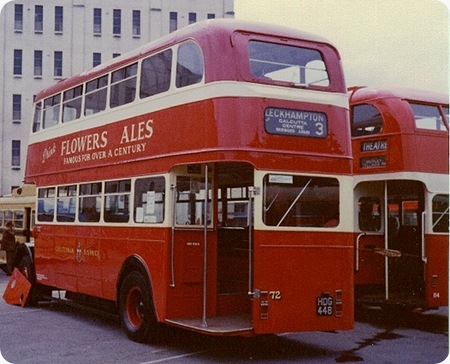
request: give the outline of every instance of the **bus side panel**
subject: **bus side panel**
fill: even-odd
[[[376,253],[376,249],[384,249],[384,236],[364,235],[359,238],[355,237],[355,286],[364,285],[383,285],[385,282],[384,256]]]
[[[254,275],[254,289],[256,293],[253,304],[253,315],[254,329],[257,334],[297,331],[333,330],[352,329],[354,316],[353,297],[353,254],[351,234],[343,233],[328,233],[306,232],[301,235],[297,232],[289,233],[255,231],[255,239],[254,256],[255,260]],[[327,302],[332,302],[331,307],[327,306]]]
[[[35,231],[35,267],[37,283],[42,284],[47,286],[58,287],[58,289],[77,292],[76,262],[75,260],[76,248],[73,244],[62,237],[58,231],[54,231],[53,227],[45,225],[40,225]]]
[[[63,232],[68,227],[58,226],[40,225],[35,240],[35,259],[37,279],[38,283],[74,292],[86,294],[110,300],[116,300],[116,289],[119,273],[127,257],[135,255],[141,260],[151,276],[151,283],[156,304],[160,310],[164,310],[163,303],[165,299],[164,291],[166,266],[165,261],[164,242],[167,237],[164,229],[158,229],[152,228],[150,237],[149,229],[136,228],[128,226],[102,229],[97,226],[78,226],[74,235],[69,236]]]
[[[448,297],[449,293],[448,289],[449,285],[449,239],[448,235],[434,235],[426,235],[426,252],[427,262],[425,265],[426,297],[427,307],[434,308],[432,307],[448,306]]]

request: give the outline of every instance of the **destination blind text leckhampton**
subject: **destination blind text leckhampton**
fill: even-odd
[[[270,107],[265,109],[265,128],[268,133],[279,135],[285,135],[309,137],[324,138],[327,136],[327,117],[325,113],[302,110],[297,110],[277,108]]]
[[[284,119],[284,122],[291,124],[302,124],[302,122],[320,122],[322,123],[326,121],[326,115],[313,112],[293,110],[283,109],[267,108],[265,114],[266,117],[272,117],[277,118]]]

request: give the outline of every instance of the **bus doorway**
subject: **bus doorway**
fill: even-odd
[[[355,192],[358,203],[358,227],[361,232],[356,238],[355,287],[358,302],[367,305],[381,306],[394,304],[414,308],[424,305],[425,295],[424,270],[426,261],[425,256],[425,244],[423,232],[424,187],[421,182],[406,180],[381,181],[363,182],[356,186]]]
[[[172,183],[173,209],[173,224],[172,228],[170,286],[167,310],[167,322],[175,325],[212,333],[231,334],[251,330],[250,317],[250,298],[248,294],[248,283],[251,276],[250,270],[252,222],[250,217],[251,205],[248,189],[253,183],[254,167],[245,163],[212,163],[180,166],[173,169]]]
[[[424,254],[423,227],[424,193],[422,183],[416,181],[400,180],[400,181],[387,181],[387,210],[385,215],[388,221],[386,234],[387,250],[388,278],[386,282],[388,288],[386,290],[388,300],[393,301],[403,302],[407,305],[416,303],[424,300]]]

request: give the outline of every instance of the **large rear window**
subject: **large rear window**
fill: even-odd
[[[327,69],[320,52],[316,50],[307,48],[260,41],[249,41],[249,56],[250,68],[253,76],[261,79],[285,82],[301,86],[320,86],[327,87],[330,83]]]

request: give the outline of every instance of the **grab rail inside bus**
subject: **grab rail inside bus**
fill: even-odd
[[[421,215],[421,222],[422,226],[421,237],[421,256],[422,262],[427,263],[427,258],[425,254],[425,216],[426,214],[424,210]]]
[[[171,280],[170,287],[174,288],[175,286],[174,256],[175,238],[175,229],[176,213],[176,209],[174,205],[172,209],[173,212],[172,216],[171,237]],[[176,203],[176,199],[177,189],[176,185],[171,185],[172,193],[172,200],[174,204]]]
[[[365,236],[382,236],[385,234],[382,232],[363,232],[359,234],[356,240],[356,245],[355,260],[355,271],[359,271],[359,251],[360,239]]]

